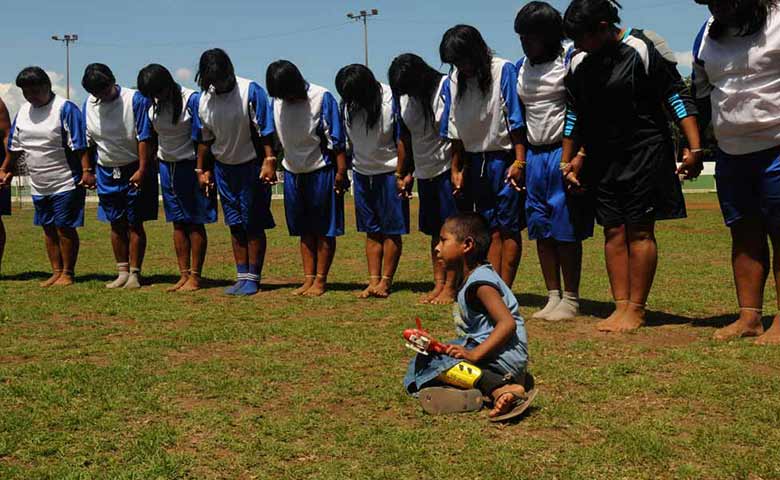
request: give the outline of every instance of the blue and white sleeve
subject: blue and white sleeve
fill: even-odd
[[[273,117],[272,105],[264,89],[254,82],[251,82],[249,86],[249,96],[250,108],[253,126],[261,137],[269,136],[274,133],[275,129]]]
[[[518,80],[516,67],[512,63],[508,62],[503,65],[500,82],[501,91],[505,109],[504,112],[509,131],[514,131],[522,128],[525,126],[522,106],[520,104],[517,89]]]
[[[132,105],[135,123],[136,133],[136,138],[139,142],[146,141],[152,138],[153,134],[152,135],[153,130],[151,122],[149,118],[149,110],[151,106],[151,102],[147,97],[143,96],[140,92],[136,92],[133,97],[133,105]]]
[[[445,139],[460,139],[454,123],[454,118],[452,114],[452,96],[451,81],[449,76],[443,83],[440,93],[444,106],[442,117],[440,121],[440,136]]]
[[[401,123],[400,104],[397,98],[393,95],[391,104],[392,108],[393,134],[393,139],[396,144],[400,138],[401,134]]]
[[[84,129],[82,127],[83,122],[82,113],[74,103],[67,101],[63,105],[60,114],[60,119],[63,135],[63,146],[73,151],[85,150],[87,146]]]
[[[18,115],[18,112],[14,117],[9,134],[8,141],[6,147],[8,151],[18,152],[23,151],[23,147],[19,138],[18,132],[16,127]]]
[[[693,59],[691,82],[691,87],[692,93],[695,99],[703,99],[710,96],[712,89],[705,67],[704,62],[700,57],[700,53],[704,37],[709,22],[708,20],[701,28],[695,40],[692,51]]]
[[[329,149],[336,151],[344,151],[346,147],[346,143],[345,134],[342,121],[340,115],[338,103],[330,92],[326,92],[323,96],[320,124],[322,134],[326,140]]]
[[[203,143],[202,126],[199,115],[200,92],[194,92],[188,99],[186,106],[187,112],[189,113],[191,120],[191,136],[192,140],[199,143]]]
[[[87,103],[89,99],[88,99],[83,102],[81,111],[82,113],[82,122],[81,129],[86,143],[86,147],[89,148],[95,145],[95,141],[90,134],[87,124]]]

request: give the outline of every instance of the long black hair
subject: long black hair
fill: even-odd
[[[170,72],[164,66],[157,64],[150,64],[139,71],[137,82],[137,87],[141,94],[148,98],[152,101],[155,113],[159,112],[161,104],[166,105],[172,110],[172,124],[177,124],[183,109],[183,101],[181,93],[181,86],[175,82]]]
[[[491,65],[493,54],[480,33],[475,27],[468,25],[456,25],[446,31],[442,38],[439,48],[440,57],[442,62],[452,65],[467,63],[474,68],[477,83],[483,95],[487,95],[492,85]],[[460,99],[467,89],[467,79],[462,77],[462,72],[458,71],[458,96]]]
[[[341,98],[342,110],[347,111],[349,121],[362,110],[366,112],[366,130],[373,128],[379,121],[382,110],[382,92],[381,85],[369,68],[360,64],[351,64],[340,69],[335,78],[336,88]]]
[[[15,83],[18,88],[26,88],[44,86],[51,90],[51,80],[47,73],[41,68],[37,66],[29,66],[20,71],[16,78]]]
[[[615,28],[621,21],[619,14],[619,10],[623,7],[615,0],[573,0],[566,10],[564,17],[564,30],[566,34],[570,39],[575,40],[580,38],[587,33],[594,33],[599,29],[601,22],[605,22]]]
[[[106,65],[101,63],[93,63],[86,66],[82,81],[82,86],[86,91],[94,96],[98,93],[115,84],[116,80],[114,75],[110,68]],[[101,101],[96,98],[95,103],[99,103]]]
[[[235,74],[233,65],[229,57],[225,51],[219,48],[215,48],[204,51],[200,58],[198,70],[195,77],[195,81],[204,92],[208,90],[213,83],[222,78],[229,78],[235,84]]]
[[[543,40],[545,53],[542,62],[552,60],[561,54],[563,49],[562,43],[565,37],[563,26],[563,20],[560,12],[546,2],[540,1],[532,1],[525,5],[517,14],[514,23],[514,29],[517,34],[521,36],[526,35],[540,35]]]
[[[388,71],[389,82],[393,93],[396,98],[406,95],[417,100],[423,107],[426,128],[433,121],[434,115],[431,101],[439,85],[443,74],[433,68],[417,55],[410,53],[398,55],[392,62]]]
[[[768,18],[770,13],[773,9],[778,7],[778,0],[730,0],[734,7],[737,26],[737,36],[749,36],[758,32],[765,27]],[[723,37],[726,33],[729,26],[722,23],[715,19],[709,30],[708,35],[712,38],[717,40]],[[700,4],[709,4],[712,0],[694,0]]]
[[[269,96],[281,99],[290,98],[307,99],[307,84],[300,71],[295,64],[287,60],[277,60],[269,65],[266,72],[266,85]]]

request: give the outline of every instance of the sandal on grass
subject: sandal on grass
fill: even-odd
[[[523,414],[529,407],[537,394],[538,390],[535,387],[523,395],[519,395],[513,392],[502,393],[499,398],[504,395],[511,395],[515,398],[512,401],[510,410],[504,414],[493,417],[489,417],[489,422],[504,422],[515,418]]]
[[[447,387],[430,387],[419,390],[419,400],[422,407],[425,412],[431,415],[437,415],[477,411],[481,409],[483,404],[483,396],[479,389],[472,389],[464,390]]]

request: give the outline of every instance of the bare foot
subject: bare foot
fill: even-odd
[[[56,286],[69,286],[75,284],[73,275],[64,273],[59,276],[59,278],[51,285]]]
[[[292,292],[290,293],[294,296],[299,296],[303,294],[311,288],[314,283],[314,278],[307,275],[303,284]]]
[[[200,276],[196,275],[190,275],[187,280],[178,290],[180,292],[189,292],[199,290],[201,287],[201,280]]]
[[[513,408],[516,399],[525,397],[526,391],[522,385],[514,384],[510,384],[499,388],[493,391],[491,395],[494,400],[494,405],[492,410],[488,413],[489,417],[494,417],[506,414]]]
[[[444,284],[442,283],[436,282],[433,290],[420,297],[419,303],[426,304],[430,303],[439,296],[441,292],[444,288]]]
[[[314,282],[309,289],[308,289],[301,295],[308,297],[315,297],[320,296],[324,294],[326,290],[326,283],[325,279],[317,278]]]
[[[742,310],[739,317],[736,321],[725,327],[719,329],[714,333],[713,338],[720,341],[728,340],[736,338],[761,336],[764,332],[763,324],[761,322],[761,313],[754,311]]]
[[[611,332],[622,333],[634,331],[644,325],[645,319],[645,309],[643,305],[630,304],[620,315],[613,314],[607,319],[597,324],[597,330],[604,332]]]
[[[365,299],[370,297],[374,294],[373,293],[375,287],[371,285],[369,285],[362,291],[356,296],[361,299]]]
[[[58,271],[54,271],[51,277],[50,277],[46,280],[39,283],[40,288],[41,287],[48,287],[52,285],[58,280],[62,273]]]
[[[391,281],[386,279],[382,279],[377,286],[373,288],[371,295],[377,298],[388,298],[390,294],[391,285]]]
[[[780,313],[774,319],[772,324],[768,330],[755,341],[755,344],[760,345],[780,345]]]
[[[440,294],[434,299],[430,301],[431,304],[440,305],[447,305],[451,304],[455,301],[455,297],[456,297],[455,293],[452,289],[448,288],[444,288]]]
[[[178,290],[183,287],[188,280],[189,276],[190,275],[182,275],[176,284],[166,289],[167,292],[173,292]]]

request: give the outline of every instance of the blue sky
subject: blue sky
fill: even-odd
[[[290,0],[278,2],[263,0],[136,0],[132,2],[109,2],[89,0],[20,0],[5,3],[3,10],[3,25],[0,29],[0,93],[13,106],[19,95],[10,86],[21,68],[35,63],[54,74],[55,84],[64,87],[65,47],[49,38],[54,34],[75,33],[81,37],[71,51],[71,84],[75,99],[83,100],[84,94],[79,85],[83,68],[90,62],[106,62],[114,71],[120,84],[133,86],[139,68],[151,62],[161,63],[177,74],[184,85],[194,86],[191,79],[201,51],[218,45],[231,55],[238,74],[264,83],[265,67],[273,60],[285,58],[295,62],[309,80],[333,89],[333,79],[340,66],[363,60],[363,26],[348,21],[345,14],[350,11],[377,8],[380,13],[369,25],[370,65],[380,79],[385,79],[387,66],[395,55],[408,51],[417,53],[439,68],[438,46],[442,33],[455,23],[468,23],[478,27],[498,56],[514,60],[523,54],[512,27],[515,13],[526,2],[502,0],[466,1],[460,0],[440,1],[384,0],[327,2],[320,0]],[[708,16],[707,9],[689,0],[623,0],[623,24],[655,30],[667,39],[673,49],[685,57],[699,28]],[[569,1],[550,1],[563,12]],[[691,68],[681,65],[681,71],[686,75]]]

